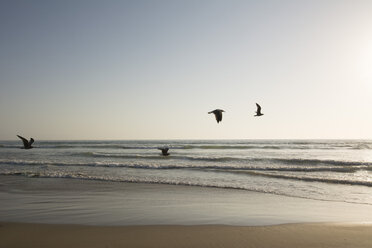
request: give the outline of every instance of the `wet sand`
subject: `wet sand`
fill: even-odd
[[[160,247],[325,247],[372,247],[372,205],[322,201],[289,197],[248,191],[184,186],[91,181],[87,180],[48,178],[31,178],[12,176],[0,176],[0,248],[25,247]]]
[[[249,227],[216,225],[198,226],[97,226],[40,224],[9,223],[0,223],[0,247],[6,248],[21,247],[52,247],[56,248],[75,247],[79,248],[88,247],[92,248],[99,247],[164,247],[245,247],[280,248],[303,247],[336,247],[340,248],[347,247],[372,247],[372,226],[360,224],[287,224],[271,226],[263,226]]]
[[[48,178],[30,178],[18,176],[0,176],[0,222],[40,223],[51,224],[72,224],[114,226],[155,225],[225,225],[248,226],[272,225],[292,223],[327,222],[350,222],[361,223],[372,222],[372,205],[356,204],[340,202],[322,201],[290,197],[240,190],[223,189],[187,186],[129,183],[107,182],[72,179]]]

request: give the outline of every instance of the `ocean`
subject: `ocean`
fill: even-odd
[[[301,198],[326,201],[353,203],[372,205],[372,141],[366,140],[163,140],[138,140],[134,141],[35,141],[33,150],[20,149],[22,141],[0,141],[0,175],[22,177],[32,181],[36,178],[65,178],[81,180],[146,184],[161,184],[220,188],[234,190],[259,192]],[[158,147],[170,147],[169,156],[162,156]]]

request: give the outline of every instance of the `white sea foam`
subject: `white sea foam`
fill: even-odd
[[[370,149],[372,141],[258,141],[229,140],[227,141],[62,141],[53,141],[35,142],[35,148],[31,150],[19,149],[19,142],[0,142],[0,174],[33,177],[64,177],[85,180],[102,180],[139,183],[163,183],[250,190],[264,192],[317,199],[325,199],[356,202],[372,204],[372,199],[367,195],[372,195],[372,155]],[[163,157],[157,147],[170,146],[170,156]],[[357,194],[358,190],[363,193]]]

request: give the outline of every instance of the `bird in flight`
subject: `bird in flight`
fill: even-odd
[[[255,117],[256,116],[261,116],[265,114],[261,113],[261,106],[257,103],[256,102],[257,109]]]
[[[171,155],[168,153],[169,148],[165,147],[163,148],[157,148],[162,151],[162,155],[165,156]]]
[[[29,139],[31,140],[29,141],[23,137],[18,135],[17,135],[23,142],[24,147],[21,148],[24,149],[29,149],[33,148],[32,145],[34,143],[34,139],[33,138]]]
[[[214,110],[207,113],[209,114],[213,113],[215,116],[217,122],[218,124],[221,120],[222,122],[222,112],[226,112],[225,111],[220,109],[215,109],[217,110]]]

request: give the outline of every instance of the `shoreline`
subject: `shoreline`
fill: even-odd
[[[57,248],[62,247],[138,247],[228,247],[273,247],[282,248],[300,247],[304,248],[311,247],[335,247],[344,248],[349,247],[359,248],[372,247],[372,240],[369,236],[372,232],[372,224],[322,223],[287,224],[264,226],[239,226],[217,225],[200,225],[186,226],[182,225],[130,226],[93,226],[77,225],[16,223],[0,222],[0,246],[9,248],[16,247],[53,247]]]
[[[339,202],[329,202],[238,190],[195,187],[191,186],[162,185],[92,181],[60,178],[31,178],[16,176],[0,176],[0,248],[20,248],[37,247],[44,248],[87,247],[91,248],[112,247],[157,247],[161,248],[176,247],[198,247],[275,248],[308,248],[313,247],[363,248],[372,247],[372,240],[370,236],[372,232],[372,206]]]
[[[327,223],[331,222],[352,223],[372,223],[372,206],[341,202],[331,202],[298,198],[249,191],[174,185],[166,185],[89,181],[73,179],[53,178],[30,178],[18,176],[0,176],[0,222],[36,223],[55,224],[73,224],[107,226],[179,225],[220,225],[243,226],[262,226],[292,223]]]

